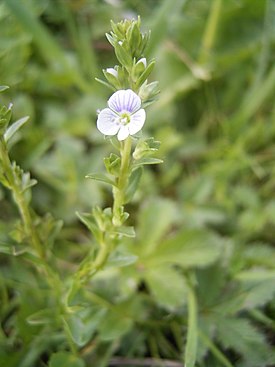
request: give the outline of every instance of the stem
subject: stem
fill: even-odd
[[[29,209],[28,204],[25,198],[24,193],[21,188],[21,183],[13,169],[12,164],[9,157],[7,148],[6,143],[2,136],[0,139],[1,152],[1,156],[3,165],[4,174],[7,180],[13,195],[14,200],[18,207],[22,220],[24,227],[25,232],[30,241],[31,244],[39,256],[40,258],[44,258],[45,254],[44,251],[34,227]]]
[[[125,190],[127,186],[129,173],[131,150],[132,141],[129,136],[125,141],[121,143],[121,163],[120,172],[117,184],[113,191],[114,200],[113,207],[113,223],[116,227],[121,225],[120,213],[121,215],[120,208],[123,206],[125,198],[124,197]]]
[[[206,63],[207,60],[214,43],[217,32],[219,17],[222,6],[222,4],[221,0],[214,0],[211,6],[209,17],[208,17],[205,30],[203,37],[201,50],[199,59],[199,63]]]

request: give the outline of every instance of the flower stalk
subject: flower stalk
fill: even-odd
[[[121,165],[119,175],[117,182],[117,187],[113,187],[113,217],[112,221],[115,226],[121,226],[121,212],[120,208],[125,204],[125,191],[127,187],[128,181],[130,164],[131,154],[132,141],[129,136],[125,141],[121,142]]]

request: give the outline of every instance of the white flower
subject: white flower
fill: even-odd
[[[129,135],[133,135],[142,129],[145,121],[146,115],[145,110],[140,108],[141,106],[141,100],[139,96],[131,90],[129,89],[127,90],[120,90],[114,93],[110,98],[107,103],[109,108],[106,108],[100,111],[97,121],[97,127],[100,132],[105,135],[117,135],[117,139],[121,141],[126,139]]]

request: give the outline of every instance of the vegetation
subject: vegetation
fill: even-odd
[[[157,0],[153,1],[47,0],[3,0],[0,4],[0,85],[9,87],[0,89],[0,296],[0,362],[5,367],[165,366],[170,367],[259,367],[275,365],[275,195],[275,113],[274,102],[275,80],[274,52],[275,48],[275,6],[273,0]],[[116,23],[126,18],[136,18],[140,15],[142,32],[152,32],[146,49],[140,51],[148,61],[157,61],[147,83],[159,80],[160,94],[154,89],[146,107],[146,118],[141,140],[154,155],[131,181],[135,186],[124,209],[130,214],[125,226],[115,224],[110,212],[98,209],[112,207],[112,189],[100,176],[84,177],[94,172],[102,174],[106,168],[116,179],[122,172],[112,171],[115,148],[96,128],[97,110],[105,108],[107,99],[119,88],[108,89],[94,78],[106,80],[106,69],[118,64],[114,50],[104,35],[111,30],[110,20]],[[103,262],[95,262],[99,253],[99,232],[95,224],[110,235],[112,247]],[[122,221],[121,213],[117,206],[115,218]],[[140,93],[140,85],[132,83],[131,88]],[[109,220],[110,226],[99,226]]]

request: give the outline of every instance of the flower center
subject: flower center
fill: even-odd
[[[120,114],[119,119],[119,123],[123,125],[127,125],[130,121],[130,114],[125,112],[124,112]]]

